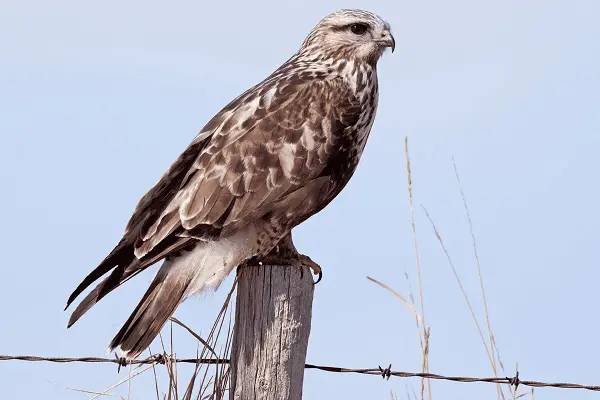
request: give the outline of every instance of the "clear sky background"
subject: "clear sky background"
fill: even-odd
[[[408,135],[413,169],[416,222],[423,274],[426,322],[431,328],[430,371],[448,375],[491,376],[492,371],[452,272],[420,206],[424,205],[434,219],[479,316],[483,315],[470,235],[452,165],[455,157],[474,223],[492,323],[507,374],[513,374],[517,360],[522,379],[600,384],[598,229],[600,223],[598,177],[600,166],[600,2],[595,0],[401,1],[310,0],[286,4],[272,0],[243,3],[182,1],[172,3],[149,1],[0,1],[0,137],[1,227],[0,353],[57,356],[105,356],[105,347],[140,299],[156,269],[139,276],[101,302],[74,327],[66,331],[69,313],[62,311],[69,293],[118,241],[133,208],[212,115],[242,91],[261,80],[296,51],[307,33],[323,16],[339,8],[358,7],[377,12],[391,23],[397,42],[396,53],[387,53],[379,65],[380,106],[374,128],[356,174],[342,194],[326,209],[295,230],[296,246],[323,266],[324,278],[316,289],[307,362],[361,368],[392,364],[395,370],[419,371],[420,354],[413,316],[400,302],[365,278],[369,274],[408,296],[407,272],[416,292],[414,256],[405,181],[403,138]],[[88,395],[67,391],[59,385],[102,391],[120,379],[113,364],[66,365],[0,362],[3,399],[85,399]],[[304,399],[388,399],[391,389],[405,396],[407,382],[418,391],[419,381],[308,371],[305,378]],[[186,301],[175,316],[206,334],[230,285],[230,278],[214,296]],[[496,399],[494,385],[434,382],[433,399]],[[596,399],[600,394],[576,390],[538,389],[535,399]],[[133,399],[151,399],[154,389],[150,376],[133,381]],[[196,347],[182,330],[176,330],[176,354],[193,358]]]

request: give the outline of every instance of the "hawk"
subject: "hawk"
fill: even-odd
[[[265,259],[275,248],[286,252],[286,260],[293,260],[296,265],[307,265],[320,272],[318,265],[296,251],[291,240],[291,230],[326,206],[340,193],[355,171],[375,118],[378,100],[377,64],[386,48],[396,48],[389,24],[375,14],[361,10],[340,10],[325,17],[316,25],[293,56],[265,79],[233,100],[210,120],[160,179],[139,201],[120,241],[108,255],[79,285],[69,297],[66,308],[95,281],[108,274],[77,306],[68,323],[68,328],[107,294],[158,261],[165,260],[147,291],[131,315],[110,343],[109,351],[120,348],[123,357],[134,359],[148,347],[181,302],[191,295],[211,289],[215,290],[234,268],[251,259]]]

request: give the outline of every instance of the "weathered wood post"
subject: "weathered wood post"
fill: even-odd
[[[313,278],[309,268],[304,268],[301,274],[300,268],[287,266],[264,265],[241,267],[239,271],[234,332],[231,354],[231,383],[230,400],[298,400],[302,398],[304,368],[311,325],[312,305],[314,290]]]

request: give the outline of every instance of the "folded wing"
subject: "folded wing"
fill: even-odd
[[[139,202],[126,228],[123,238],[111,253],[86,277],[69,298],[67,307],[91,284],[108,272],[112,271],[81,303],[70,318],[69,327],[105,295],[154,263],[193,244],[196,240],[208,240],[234,231],[269,212],[273,204],[299,195],[308,196],[307,189],[317,181],[322,189],[329,172],[328,163],[333,160],[347,129],[353,127],[358,120],[360,107],[357,100],[339,78],[325,80],[312,78],[308,75],[296,74],[284,79],[268,79],[237,98],[212,119],[151,190],[146,193]],[[313,206],[315,213],[319,204]]]

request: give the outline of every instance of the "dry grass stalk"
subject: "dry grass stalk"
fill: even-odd
[[[153,374],[155,385],[157,400],[160,400],[160,393],[158,381],[155,364],[152,364]],[[152,356],[153,354],[150,347],[149,346],[148,353],[149,351],[149,356]]]
[[[128,377],[120,381],[116,384],[102,392],[91,398],[88,400],[94,400],[99,397],[103,396],[107,396],[109,392],[127,382],[129,386],[131,381],[131,380],[149,370],[151,366],[145,368],[138,372],[135,371],[139,370],[143,365],[139,365],[129,371]],[[129,390],[128,397],[131,393]]]
[[[405,136],[404,143],[404,147],[406,158],[407,190],[408,190],[410,216],[413,239],[413,244],[415,255],[415,261],[417,273],[417,280],[419,292],[419,305],[420,313],[415,304],[414,297],[410,289],[410,302],[406,300],[403,296],[386,285],[369,276],[367,278],[390,292],[404,304],[414,315],[418,334],[422,358],[421,367],[421,371],[425,373],[429,372],[429,346],[430,328],[426,326],[424,318],[424,301],[421,274],[421,268],[418,247],[414,214],[412,186],[412,178],[410,160],[408,150],[408,140]],[[425,400],[425,381],[427,384],[427,396],[429,400],[432,399],[430,379],[421,378],[421,387],[420,396],[421,400]],[[405,276],[410,285],[407,272]],[[415,394],[415,399],[419,398]]]
[[[402,302],[414,315],[417,320],[417,323],[421,323],[422,319],[421,315],[418,312],[414,305],[409,302],[400,294],[385,284],[371,277],[367,276],[367,280],[368,279],[373,282],[392,293],[395,297],[402,301]]]
[[[494,337],[490,321],[482,275],[481,270],[472,220],[462,186],[455,160],[452,158],[454,170],[468,222],[469,226],[475,260],[479,281],[484,310],[490,343],[491,357],[492,359],[491,364],[494,375],[497,378],[496,356],[495,354]],[[497,384],[498,399],[499,397],[505,398],[500,384]]]
[[[176,318],[174,317],[170,317],[170,321],[173,322],[187,330],[187,331],[203,345],[216,357],[218,357],[218,356],[214,350],[210,345],[209,343],[204,340],[201,336],[196,333],[190,328],[182,322]]]
[[[462,293],[468,308],[471,314],[489,359],[490,363],[492,363],[491,353],[480,326],[475,314],[473,308],[466,292],[450,256],[441,237],[433,221],[426,208],[422,207],[425,213],[432,226],[435,235],[439,242],[457,281],[457,282]]]
[[[414,215],[411,168],[408,147],[408,138],[404,137],[404,145],[406,160],[407,186],[408,191],[411,226],[413,237],[413,242],[415,254],[415,259],[417,274],[417,278],[419,290],[419,299],[421,314],[422,339],[421,340],[422,364],[422,372],[429,372],[428,367],[428,336],[427,329],[425,322],[424,306],[420,264]],[[431,400],[431,389],[430,380],[427,378],[427,388],[429,400]],[[421,379],[421,399],[424,400],[424,379]]]
[[[444,252],[461,291],[483,344],[495,377],[498,376],[497,364],[505,372],[495,340],[490,320],[485,291],[473,225],[469,210],[456,165],[453,158],[454,170],[469,225],[479,283],[487,327],[488,344],[476,316],[470,300],[442,239],[430,215],[425,207],[422,207],[433,229],[434,233]],[[411,224],[419,290],[420,314],[415,304],[414,297],[410,288],[410,302],[388,286],[372,278],[366,277],[390,292],[402,302],[415,316],[422,356],[422,372],[428,372],[429,349],[429,342],[430,328],[425,325],[421,271],[417,241],[413,202],[411,167],[408,149],[408,140],[405,136],[404,145],[406,160],[407,186],[408,192]],[[501,384],[496,384],[498,399],[505,399],[505,395]],[[512,399],[520,398],[530,392],[519,395],[511,389]],[[427,391],[429,400],[431,400],[431,393],[430,380],[427,379]],[[421,379],[421,399],[424,400],[424,380]],[[408,275],[405,271],[405,276],[410,285]],[[407,398],[411,398],[409,393]]]
[[[135,371],[141,369],[143,365],[139,365],[129,371],[127,378],[122,380],[105,390],[101,392],[83,389],[73,388],[55,384],[56,385],[64,389],[78,392],[90,394],[94,394],[95,395],[88,400],[94,400],[100,397],[117,397],[123,400],[126,400],[123,396],[111,393],[109,392],[114,389],[124,384],[125,382],[129,384],[132,379],[137,376],[142,374],[153,367],[151,366],[147,367],[138,372]],[[128,399],[131,393],[129,389],[128,394]],[[134,375],[133,372],[136,372]]]
[[[113,397],[117,397],[121,399],[122,400],[126,400],[123,396],[115,394],[110,394],[101,392],[97,392],[86,390],[73,388],[61,386],[65,389],[82,393],[93,394],[97,395],[91,398],[96,398],[100,396]]]

